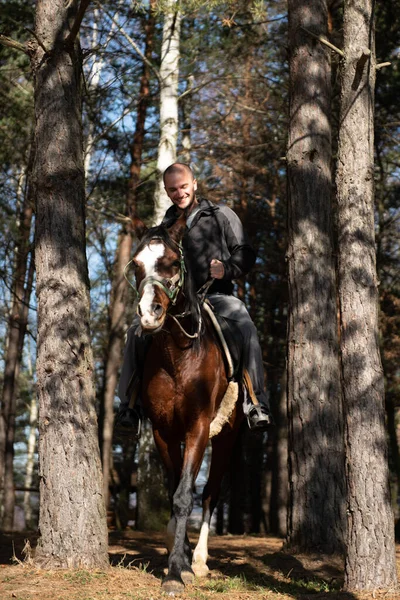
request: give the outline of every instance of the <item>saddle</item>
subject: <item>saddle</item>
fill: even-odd
[[[242,382],[247,392],[248,397],[252,405],[258,405],[259,403],[255,395],[251,380],[247,370],[243,368],[242,359],[242,346],[239,342],[237,331],[231,324],[229,320],[215,313],[211,304],[206,298],[203,305],[214,327],[224,358],[227,377],[229,381]]]

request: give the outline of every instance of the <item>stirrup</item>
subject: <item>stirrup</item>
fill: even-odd
[[[271,416],[270,415],[266,408],[258,404],[251,407],[247,415],[247,420],[250,431],[263,431],[268,430],[272,422]]]
[[[114,435],[116,439],[121,441],[126,440],[138,441],[141,434],[142,420],[137,410],[124,406],[122,406],[116,416],[114,428]]]

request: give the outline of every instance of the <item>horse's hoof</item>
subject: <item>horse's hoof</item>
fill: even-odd
[[[193,562],[192,564],[192,568],[194,572],[197,577],[205,577],[209,574],[209,569],[205,562],[201,561],[197,562]]]
[[[192,570],[185,570],[181,572],[181,577],[185,585],[188,585],[193,583],[194,582],[195,574]]]
[[[162,583],[162,592],[168,595],[173,596],[178,595],[183,593],[185,587],[184,583],[179,581],[175,579],[165,579]]]

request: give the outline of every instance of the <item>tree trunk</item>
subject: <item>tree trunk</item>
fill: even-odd
[[[272,396],[280,400],[274,412],[275,417],[273,462],[272,467],[272,481],[271,490],[269,513],[270,532],[284,537],[287,533],[287,515],[288,493],[288,452],[287,399],[287,389],[286,372],[284,372],[281,378],[279,395],[276,393]]]
[[[373,163],[375,62],[373,0],[355,0],[344,4],[344,57],[343,61],[337,179],[339,254],[338,264],[341,329],[341,350],[345,424],[346,474],[348,491],[345,575],[345,589],[350,590],[368,590],[393,587],[396,582],[394,527],[389,491],[384,402],[384,381],[378,342],[378,303],[374,227],[374,191],[373,187],[374,167]]]
[[[87,82],[87,87],[92,91],[96,91],[99,85],[102,71],[104,67],[107,63],[104,55],[96,55],[99,35],[99,25],[102,26],[102,16],[100,8],[94,8],[91,26],[92,30],[91,49],[94,57],[88,77]],[[84,167],[86,182],[90,171],[91,162],[95,148],[95,123],[91,119],[88,124],[88,130],[86,138],[84,158]],[[118,0],[117,8],[105,43],[103,49],[107,50],[109,45],[115,34],[119,17],[119,12],[124,0]]]
[[[178,0],[166,0],[165,8],[161,54],[160,75],[160,135],[157,160],[156,188],[154,198],[154,211],[152,223],[159,224],[171,203],[164,190],[163,173],[168,166],[176,161],[176,150],[178,130],[178,82],[179,74],[178,67],[180,51],[180,34],[181,16]],[[144,427],[139,449],[137,515],[137,527],[141,529],[152,528],[164,518],[168,502],[162,491],[153,483],[164,479],[163,472],[160,459],[154,460],[150,466],[146,464],[150,457],[157,455],[153,438],[148,429]]]
[[[338,351],[335,270],[332,239],[331,172],[331,136],[330,117],[331,85],[330,50],[302,30],[303,26],[317,35],[327,35],[327,0],[301,1],[289,0],[290,74],[290,116],[287,158],[288,162],[288,218],[289,228],[288,252],[290,309],[288,331],[288,404],[289,428],[289,470],[290,490],[287,543],[289,547],[309,551],[335,552],[342,550],[344,518],[344,466],[340,377]]]
[[[102,452],[103,462],[104,496],[108,505],[113,424],[114,414],[113,408],[119,368],[121,364],[123,344],[127,321],[128,284],[124,276],[124,268],[130,260],[133,242],[132,233],[132,223],[128,222],[121,230],[119,235],[115,265],[115,274],[112,284],[110,314],[110,328],[105,371],[104,416],[102,434]],[[134,218],[137,210],[137,189],[140,182],[140,174],[145,131],[145,123],[149,101],[149,79],[150,75],[148,64],[144,61],[141,79],[135,131],[131,148],[131,161],[126,208],[126,215]],[[154,1],[151,1],[146,29],[146,43],[145,56],[150,61],[152,56],[155,25]]]
[[[2,529],[11,532],[13,528],[15,499],[13,466],[14,462],[14,447],[18,376],[22,357],[22,347],[27,325],[29,300],[32,287],[32,276],[27,278],[26,287],[27,268],[30,249],[30,233],[33,213],[32,206],[32,199],[29,192],[25,191],[23,203],[19,219],[19,225],[18,238],[16,246],[16,255],[14,277],[12,288],[12,306],[8,330],[8,340],[5,363],[1,418],[2,422],[1,427],[2,435],[0,455],[0,487],[4,487]],[[28,169],[32,167],[33,151],[32,149]]]
[[[36,437],[38,412],[37,399],[33,389],[29,409],[29,430],[28,437],[27,460],[24,482],[25,489],[23,502],[24,508],[25,521],[27,529],[36,529],[36,522],[34,524],[31,501],[31,491],[33,479],[35,448],[36,450]],[[33,370],[30,358],[30,343],[28,346],[28,359],[29,367],[28,369],[31,380],[33,380]]]
[[[166,528],[170,514],[170,503],[168,498],[166,481],[160,457],[154,443],[152,429],[148,420],[143,423],[141,438],[138,471],[137,510],[137,528],[143,530],[148,530],[159,531]]]
[[[192,145],[191,140],[191,120],[193,105],[193,94],[191,90],[194,86],[194,75],[189,75],[186,86],[185,95],[180,104],[181,108],[182,122],[182,138],[181,142],[182,146],[182,150],[181,159],[183,163],[190,164],[191,160]]]
[[[36,189],[36,249],[38,328],[37,357],[37,383],[39,407],[39,450],[40,508],[39,527],[41,535],[34,560],[38,565],[48,568],[102,568],[108,565],[106,516],[102,487],[102,478],[98,442],[92,355],[89,324],[89,286],[85,244],[85,196],[82,142],[80,78],[82,65],[79,43],[65,44],[66,40],[77,13],[77,3],[65,4],[64,0],[38,0],[36,14],[36,38],[41,42],[32,52],[32,66],[35,79],[36,151],[34,174]]]
[[[165,8],[160,70],[160,137],[158,149],[156,183],[154,202],[154,209],[153,224],[159,224],[171,203],[164,189],[163,174],[166,168],[176,160],[176,150],[178,131],[178,89],[179,71],[181,14],[178,0],[166,0]]]

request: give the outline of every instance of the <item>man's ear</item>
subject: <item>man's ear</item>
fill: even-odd
[[[186,230],[186,216],[183,212],[181,215],[169,229],[168,227],[168,232],[171,238],[177,243],[181,241]]]
[[[148,228],[140,218],[135,215],[131,217],[132,228],[136,236],[140,239],[141,239],[146,232],[147,232]]]

